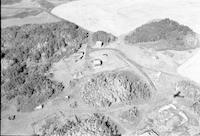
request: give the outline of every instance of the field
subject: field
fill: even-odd
[[[167,18],[169,18],[187,26],[188,26],[193,30],[198,33],[200,33],[200,21],[198,13],[200,12],[199,5],[200,5],[199,1],[193,0],[189,2],[186,0],[163,0],[161,3],[159,0],[149,1],[144,0],[136,1],[128,0],[124,1],[118,0],[97,0],[93,1],[89,0],[79,0],[81,1],[76,1],[58,6],[52,10],[53,14],[61,18],[74,22],[78,25],[93,32],[100,30],[105,31],[114,35],[117,36],[125,34],[150,21]],[[76,16],[73,15],[76,13]]]
[[[20,26],[26,24],[40,24],[53,22],[57,22],[63,20],[55,16],[50,13],[51,9],[58,5],[66,2],[70,2],[70,0],[57,0],[53,1],[49,0],[1,0],[2,5],[1,6],[1,27],[4,28],[10,26],[16,26],[14,25]]]

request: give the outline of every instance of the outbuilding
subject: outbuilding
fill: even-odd
[[[104,62],[100,59],[95,59],[93,60],[92,61],[93,65],[96,67],[97,66],[101,66],[103,63]]]
[[[42,104],[37,106],[36,105],[35,110],[39,110],[44,108],[44,104]]]
[[[103,42],[101,41],[96,41],[96,47],[99,48],[103,47]]]

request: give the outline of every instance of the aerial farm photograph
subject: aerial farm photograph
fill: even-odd
[[[200,136],[200,0],[1,0],[1,122],[0,135],[5,136]]]

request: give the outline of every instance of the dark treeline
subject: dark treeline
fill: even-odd
[[[92,36],[92,42],[97,43],[95,42],[100,41],[105,45],[106,45],[117,40],[117,37],[113,35],[110,33],[109,33],[102,31],[97,31],[93,33]]]
[[[129,43],[133,44],[140,43],[150,42],[163,41],[163,43],[158,46],[159,47],[155,46],[152,48],[155,48],[157,50],[169,50],[167,49],[174,50],[181,50],[192,49],[200,46],[199,43],[196,42],[197,39],[195,37],[196,33],[194,32],[187,26],[182,25],[177,22],[167,18],[159,21],[157,21],[145,24],[137,28],[132,32],[129,35],[125,36],[125,40]],[[190,42],[187,41],[187,37],[191,38],[190,39]]]

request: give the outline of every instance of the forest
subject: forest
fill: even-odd
[[[183,50],[192,49],[200,46],[200,41],[197,39],[196,34],[196,33],[187,26],[182,25],[177,22],[167,18],[158,21],[154,21],[143,25],[137,28],[132,32],[129,34],[125,36],[125,41],[128,43],[133,44],[149,42],[160,42],[160,44],[156,44],[152,46],[148,45],[151,47],[157,50],[178,50],[182,51]]]
[[[31,111],[38,105],[54,97],[58,94],[64,89],[64,85],[61,83],[53,80],[48,72],[52,65],[54,63],[58,61],[63,57],[68,57],[74,53],[75,53],[81,48],[82,44],[89,43],[90,39],[96,40],[100,40],[106,44],[113,41],[115,37],[105,32],[96,32],[92,34],[73,23],[65,21],[61,21],[56,23],[38,24],[27,24],[22,26],[18,26],[8,27],[1,30],[1,65],[2,63],[1,72],[1,81],[2,97],[5,102],[1,104],[7,103],[6,101],[15,100],[19,111]]]
[[[2,95],[4,102],[1,104],[5,104],[7,100],[8,101],[12,100],[16,100],[17,110],[20,111],[32,111],[34,107],[44,102],[49,99],[54,97],[58,94],[64,89],[64,85],[62,83],[55,81],[48,76],[48,72],[53,62],[57,61],[64,56],[69,56],[74,53],[78,51],[82,44],[87,42],[89,33],[73,23],[61,21],[57,23],[42,24],[42,25],[37,24],[31,25],[31,24],[20,26],[15,26],[2,29],[1,34],[1,75],[1,83]]]

